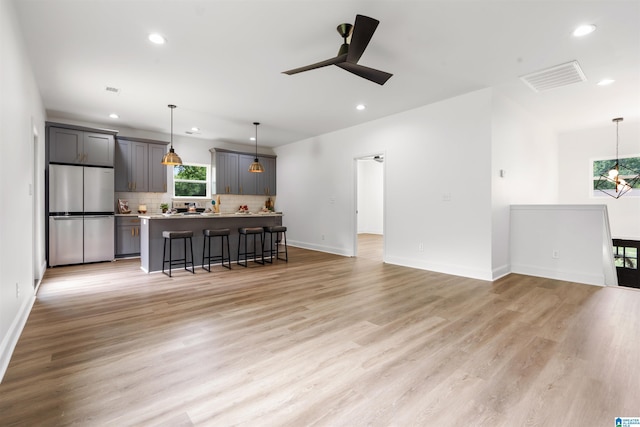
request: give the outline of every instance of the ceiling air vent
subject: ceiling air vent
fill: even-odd
[[[526,75],[520,77],[523,82],[536,92],[540,92],[555,88],[569,85],[575,83],[586,81],[586,78],[577,61],[566,63]]]
[[[108,92],[110,92],[118,94],[120,91],[120,89],[115,87],[108,86],[104,89]]]

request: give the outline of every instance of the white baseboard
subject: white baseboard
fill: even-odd
[[[541,277],[557,280],[579,283],[598,286],[605,286],[605,280],[604,275],[599,275],[587,274],[575,271],[570,271],[554,270],[536,266],[517,264],[512,264],[512,273]]]
[[[290,246],[295,247],[322,252],[328,253],[345,256],[349,257],[353,255],[342,248],[338,248],[322,245],[311,244],[297,241],[288,240],[287,243]]]
[[[25,298],[6,335],[0,344],[0,381],[1,383],[8,366],[12,355],[19,338],[23,330],[35,301],[35,293],[27,298]]]

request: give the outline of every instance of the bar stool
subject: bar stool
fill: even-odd
[[[204,241],[203,245],[202,268],[211,273],[211,262],[220,261],[222,266],[231,270],[231,263],[229,241],[230,229],[203,229]],[[212,241],[210,239],[220,237],[221,243],[221,254],[212,256],[211,251]],[[226,259],[224,256],[224,245],[225,239],[226,237],[227,255]],[[208,251],[206,256],[205,252],[208,244]],[[205,267],[205,259],[207,262],[207,267]],[[227,265],[225,265],[225,260],[227,261]]]
[[[169,271],[168,276],[172,278],[171,266],[183,264],[185,269],[195,275],[193,259],[193,250],[192,243],[193,231],[163,231],[164,242],[163,251],[163,266],[162,271],[165,275],[165,265],[169,263]],[[182,239],[184,244],[184,258],[174,260],[172,257],[172,241]],[[191,270],[187,268],[188,261],[187,260],[187,247],[186,240],[189,239],[190,245],[189,247]],[[166,259],[166,252],[167,242],[169,245],[169,260]]]
[[[261,242],[259,247],[264,248],[264,236],[262,227],[243,227],[238,229],[239,234],[237,264],[247,268],[247,265],[249,256],[253,256],[253,261],[259,264],[264,264],[264,253],[262,253],[262,261],[259,261],[257,257],[257,248],[256,241],[257,235],[260,235]],[[253,235],[253,252],[248,252],[247,245],[247,240],[249,235]],[[244,235],[244,252],[241,252],[241,242]],[[244,256],[244,264],[241,263],[242,256]]]
[[[288,262],[288,253],[286,239],[286,233],[287,229],[285,226],[277,225],[275,226],[267,226],[263,227],[265,235],[264,240],[266,244],[267,236],[269,234],[269,248],[265,250],[263,248],[263,258],[266,253],[269,257],[269,261],[265,260],[265,262],[273,263],[274,251],[276,259],[285,260],[283,261]],[[282,241],[284,239],[284,251],[280,251],[279,247]],[[275,232],[276,236],[275,243],[275,251],[273,248],[274,244],[274,240],[273,236]],[[286,256],[283,258],[279,258],[282,253]]]

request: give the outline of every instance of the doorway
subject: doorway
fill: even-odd
[[[384,166],[385,157],[384,153],[377,153],[356,158],[356,207],[355,214],[356,218],[355,251],[355,257],[367,258],[383,262],[384,258]]]
[[[40,164],[38,160],[39,156],[39,137],[37,129],[34,125],[32,137],[33,138],[32,175],[32,184],[28,185],[32,203],[31,209],[32,215],[32,263],[33,287],[36,292],[41,279],[39,259],[40,247],[41,241],[40,237],[43,232],[40,228],[40,221],[42,210],[39,197],[40,191],[40,178],[44,181],[44,177],[39,175],[40,168]]]

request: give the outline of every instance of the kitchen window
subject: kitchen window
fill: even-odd
[[[206,198],[211,194],[210,189],[210,169],[209,165],[199,164],[185,164],[179,165],[175,165],[173,171],[173,177],[174,197],[195,198],[199,197]]]

